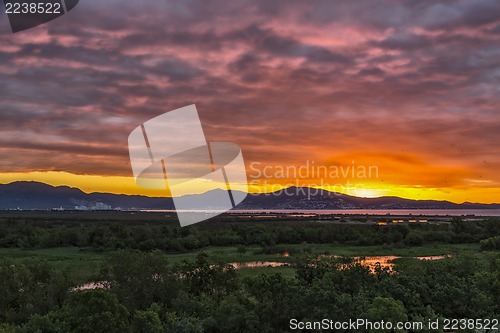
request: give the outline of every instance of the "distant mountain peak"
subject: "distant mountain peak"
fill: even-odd
[[[483,204],[466,202],[459,205],[448,201],[426,200],[415,200],[389,196],[373,198],[362,198],[316,188],[292,186],[288,188],[269,193],[250,193],[244,201],[238,205],[236,209],[260,210],[265,209],[292,209],[296,210],[347,209],[476,209],[495,208],[500,209],[500,204]],[[77,188],[65,186],[55,186],[33,181],[18,181],[7,184],[0,184],[0,209],[49,209],[56,208],[73,209],[77,206],[91,206],[130,209],[174,209],[172,198],[149,197],[138,195],[128,195],[105,193],[85,193]],[[226,190],[216,189],[204,194],[221,192]]]

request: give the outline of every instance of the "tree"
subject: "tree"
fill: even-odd
[[[255,299],[253,310],[259,319],[259,331],[264,332],[272,331],[275,332],[281,331],[288,325],[290,318],[298,318],[298,315],[305,305],[301,300],[306,290],[297,283],[295,279],[288,279],[279,274],[267,275],[262,273],[262,275],[244,279],[245,289],[251,299]]]
[[[182,276],[182,282],[186,284],[187,290],[189,292],[195,296],[199,296],[203,294],[210,295],[217,303],[225,296],[238,289],[238,279],[234,267],[231,265],[219,262],[219,263],[212,264],[208,261],[208,257],[206,253],[202,252],[197,257],[194,263],[188,262],[184,262],[179,268],[180,275]]]
[[[390,322],[394,324],[398,322],[406,322],[408,319],[407,315],[406,310],[402,302],[396,300],[390,297],[389,298],[377,296],[373,301],[369,308],[367,313],[370,320],[374,322],[376,321],[379,322],[383,320],[385,322]],[[393,330],[389,329],[385,330],[378,330],[374,329],[370,332],[404,332],[404,330]]]
[[[0,325],[0,333],[15,333],[17,331],[15,326],[12,326],[5,323],[1,324]]]
[[[86,333],[90,332],[95,333],[115,333],[131,332],[131,327],[129,321],[129,313],[125,307],[119,303],[118,298],[113,294],[104,290],[90,290],[75,292],[68,297],[59,313],[61,326],[66,332],[79,333]]]
[[[21,323],[25,321],[33,314],[44,314],[58,307],[62,302],[69,289],[70,285],[66,277],[62,274],[56,271],[47,261],[36,259],[30,259],[19,263],[15,263],[11,261],[5,260],[0,261],[0,322],[17,323]]]
[[[424,240],[420,233],[414,232],[416,231],[412,231],[406,236],[405,240],[405,244],[411,246],[419,246],[423,244]]]
[[[168,305],[178,292],[179,283],[168,263],[166,256],[159,251],[148,252],[142,252],[135,250],[120,250],[110,254],[103,264],[101,269],[102,279],[108,281],[110,288],[109,290],[117,295],[121,303],[131,312],[138,310],[146,310],[154,303],[164,304]]]
[[[258,328],[259,322],[258,318],[252,310],[252,305],[249,299],[245,296],[241,294],[235,294],[224,299],[212,313],[212,316],[205,320],[204,325],[204,331],[221,332],[261,332]]]
[[[64,333],[63,329],[55,316],[55,312],[53,312],[43,316],[39,315],[34,315],[30,317],[27,323],[23,325],[19,331],[25,333]]]
[[[500,236],[495,236],[497,237],[492,237],[485,239],[481,240],[480,243],[481,250],[485,251],[488,250],[500,250]]]
[[[203,329],[200,322],[196,318],[190,317],[180,317],[173,313],[167,313],[165,321],[165,332],[172,333],[202,333]]]
[[[132,323],[133,333],[159,333],[163,332],[163,326],[160,319],[159,315],[155,312],[150,310],[145,311],[139,310],[134,314]]]
[[[237,250],[240,256],[241,256],[246,253],[247,250],[245,246],[243,245],[238,245],[237,248]]]

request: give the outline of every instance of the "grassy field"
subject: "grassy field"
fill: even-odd
[[[66,248],[58,248],[31,250],[0,248],[0,257],[15,260],[21,260],[29,258],[44,258],[58,269],[66,271],[74,281],[83,282],[93,280],[98,273],[100,265],[107,254],[73,247]],[[347,246],[324,244],[291,244],[275,246],[281,250],[290,250],[294,252],[307,252],[313,254],[327,254],[345,256],[377,256],[390,255],[406,257],[452,254],[460,252],[479,252],[479,244],[434,244],[425,246],[396,249],[380,246]],[[237,262],[268,261],[289,262],[293,261],[293,256],[285,256],[278,254],[268,254],[260,253],[262,248],[258,246],[251,246],[245,247],[246,252],[240,253],[237,247],[230,246],[226,247],[207,247],[203,251],[208,254],[211,261]],[[287,276],[294,276],[294,270],[288,267],[258,267],[256,268],[241,268],[237,270],[241,277],[257,275],[263,273],[281,273]],[[185,260],[192,261],[200,251],[167,255],[172,264]]]
[[[22,260],[30,258],[43,258],[59,270],[66,271],[70,278],[75,281],[82,282],[90,281],[98,273],[99,267],[104,257],[104,254],[86,251],[82,251],[75,247],[70,248],[55,248],[34,250],[12,249],[0,248],[0,257],[2,258],[21,261]]]

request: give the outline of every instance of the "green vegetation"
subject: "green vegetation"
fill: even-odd
[[[41,259],[47,262],[53,267],[59,271],[64,271],[69,277],[73,281],[77,283],[90,281],[95,277],[98,272],[98,268],[103,259],[103,253],[98,253],[90,251],[84,251],[75,247],[69,248],[56,248],[33,250],[29,249],[5,248],[0,248],[0,258],[10,258],[13,262],[18,263],[30,258],[37,259]]]
[[[39,220],[33,212],[31,216],[0,218],[0,332],[272,332],[290,332],[290,320],[311,321],[327,318],[342,321],[358,318],[391,321],[423,321],[448,318],[499,318],[500,290],[500,256],[497,246],[500,228],[497,220],[466,222],[458,219],[448,225],[398,225],[390,226],[325,224],[303,221],[257,223],[229,221],[214,221],[194,227],[182,228],[148,218],[143,221],[124,221],[86,220],[81,216]],[[406,258],[396,259],[393,270],[377,266],[374,271],[347,257],[383,255],[401,256]],[[254,261],[287,262],[287,267],[245,267],[236,269],[228,263]],[[105,288],[96,290],[74,290],[73,287],[89,281],[104,281]],[[420,261],[410,257],[442,255],[452,255],[442,260]]]
[[[465,221],[457,218],[449,224],[401,224],[389,225],[330,223],[310,221],[308,217],[299,218],[295,217],[289,221],[259,218],[259,223],[248,221],[243,222],[230,214],[215,218],[210,221],[183,228],[177,227],[174,218],[161,213],[129,213],[121,212],[113,219],[111,213],[64,213],[60,216],[54,213],[23,213],[22,218],[9,213],[0,214],[0,248],[42,249],[46,248],[75,247],[104,251],[112,249],[130,248],[145,251],[156,249],[170,253],[181,253],[209,247],[226,246],[242,247],[257,246],[267,247],[266,252],[272,252],[277,244],[299,245],[303,243],[314,244],[357,246],[384,246],[390,249],[400,249],[431,244],[477,244],[482,240],[497,236],[500,228],[500,219],[487,219],[483,221]]]
[[[290,318],[302,320],[369,318],[373,320],[399,320],[426,321],[433,318],[499,318],[498,305],[500,301],[500,257],[497,253],[463,254],[438,261],[419,262],[411,260],[396,264],[395,272],[379,269],[374,273],[358,263],[342,259],[323,259],[305,258],[298,260],[291,269],[296,273],[293,278],[278,273],[239,278],[233,268],[223,263],[211,264],[203,253],[190,262],[170,263],[166,255],[158,251],[119,250],[108,254],[100,267],[99,278],[107,282],[108,288],[100,290],[70,291],[68,279],[44,260],[26,260],[16,263],[6,260],[0,262],[1,293],[0,302],[0,320],[4,323],[2,331],[23,332],[262,332],[288,331]]]
[[[500,250],[500,236],[494,236],[496,237],[492,237],[485,239],[481,240],[480,243],[481,250]]]
[[[275,247],[279,253],[263,253],[265,248],[258,246],[248,246],[245,253],[240,253],[237,247],[232,246],[222,247],[208,247],[202,250],[198,250],[182,253],[166,253],[170,263],[179,263],[185,260],[192,262],[201,251],[207,254],[211,262],[221,261],[230,263],[237,262],[269,261],[274,262],[292,262],[294,256],[284,257],[280,253],[310,254],[321,255],[326,254],[350,257],[359,256],[381,256],[390,255],[407,257],[444,255],[468,252],[478,252],[480,248],[479,244],[436,244],[398,249],[392,249],[386,246],[352,246],[320,244],[280,244]],[[94,280],[98,272],[98,268],[108,252],[85,250],[75,247],[65,247],[34,250],[13,248],[0,248],[0,258],[9,258],[16,262],[21,262],[25,259],[32,258],[44,259],[58,270],[63,271],[77,284]],[[293,277],[293,271],[285,267],[258,267],[256,268],[242,268],[237,271],[242,276],[253,276],[262,273],[272,273],[279,272]]]

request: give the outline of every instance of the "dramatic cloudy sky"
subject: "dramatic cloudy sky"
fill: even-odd
[[[211,141],[231,141],[241,146],[251,179],[260,178],[257,169],[267,166],[299,166],[311,161],[324,166],[374,165],[378,167],[378,176],[360,180],[350,176],[326,182],[335,183],[358,182],[367,188],[361,195],[397,195],[415,198],[435,198],[456,201],[500,202],[500,0],[418,1],[414,0],[298,1],[159,0],[153,1],[82,0],[74,10],[53,22],[28,31],[12,34],[5,14],[0,14],[0,182],[28,179],[78,186],[87,191],[100,190],[129,193],[138,190],[130,187],[131,172],[127,147],[127,135],[140,123],[169,110],[196,103],[207,139]],[[267,182],[284,184],[291,179],[272,179]],[[300,184],[319,182],[309,178]]]

